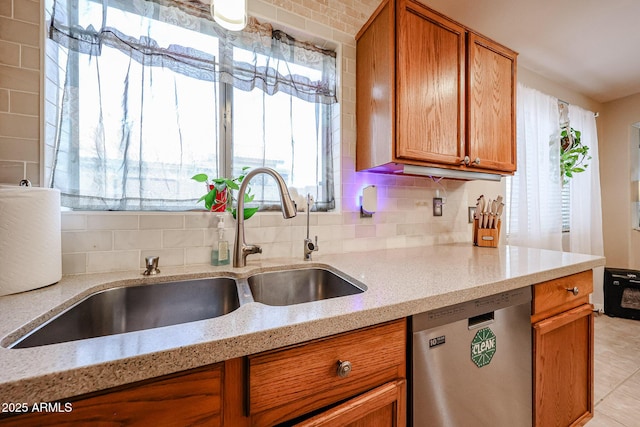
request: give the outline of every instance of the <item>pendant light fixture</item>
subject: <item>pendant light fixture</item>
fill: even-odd
[[[222,27],[231,31],[239,31],[245,28],[247,21],[247,0],[211,0],[211,13],[215,21]]]

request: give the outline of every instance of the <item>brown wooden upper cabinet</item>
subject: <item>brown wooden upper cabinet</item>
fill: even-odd
[[[417,2],[410,0],[385,0],[357,35],[357,77],[356,84],[357,146],[356,169],[389,172],[402,170],[404,164],[509,175],[516,170],[515,113],[516,53],[478,34]]]

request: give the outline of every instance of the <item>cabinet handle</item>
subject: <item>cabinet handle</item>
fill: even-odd
[[[337,374],[340,378],[344,378],[348,377],[352,369],[352,363],[348,361],[344,361],[338,360]]]
[[[478,165],[479,165],[481,161],[479,157],[477,157],[473,162],[473,164]]]
[[[579,289],[578,287],[574,287],[572,288],[566,288],[567,291],[571,293],[575,296],[577,296],[579,293]]]
[[[469,165],[470,161],[470,160],[469,156],[465,156],[461,162],[461,163],[465,165]]]

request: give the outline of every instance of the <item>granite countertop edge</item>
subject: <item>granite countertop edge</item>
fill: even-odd
[[[197,266],[166,268],[161,276],[146,281],[153,282],[223,275],[245,277],[256,272],[290,268],[318,267],[338,270],[369,288],[363,294],[286,307],[270,307],[254,302],[219,318],[150,330],[26,349],[9,349],[5,347],[11,340],[92,292],[116,286],[127,286],[144,283],[139,271],[70,276],[66,276],[57,284],[41,289],[0,298],[0,366],[0,394],[3,402],[22,402],[30,404],[58,400],[194,368],[406,317],[418,313],[515,289],[604,266],[604,257],[506,246],[496,249],[476,248],[469,245],[448,245],[317,256],[312,264],[292,259],[273,259],[255,262],[244,268]]]

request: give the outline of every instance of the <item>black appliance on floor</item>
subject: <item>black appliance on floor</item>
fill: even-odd
[[[604,308],[605,314],[614,317],[619,317],[640,320],[640,271],[623,269],[605,268],[604,277]]]

